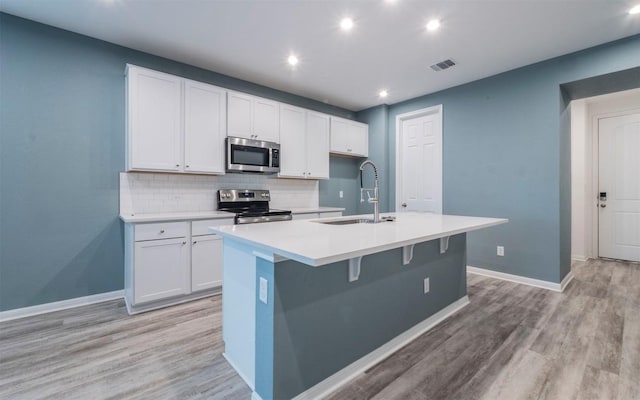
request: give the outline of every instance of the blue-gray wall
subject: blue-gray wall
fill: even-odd
[[[382,345],[398,335],[438,312],[466,295],[466,282],[465,233],[451,237],[447,252],[441,255],[439,239],[415,245],[412,262],[402,266],[402,248],[395,249],[363,257],[360,278],[353,282],[348,282],[348,260],[314,268],[290,260],[275,264],[259,258],[256,264],[256,285],[262,277],[268,280],[268,300],[266,304],[256,299],[256,375],[255,390],[264,399],[290,399]],[[430,277],[430,293],[423,294],[423,279]]]
[[[123,289],[123,241],[122,226],[118,219],[118,173],[125,169],[124,70],[126,62],[348,118],[354,117],[350,111],[197,68],[8,15],[0,13],[0,311],[116,290]],[[339,170],[342,164],[332,161],[332,171]],[[355,209],[355,199],[349,198],[351,208]]]
[[[602,94],[610,87],[614,91],[640,87],[640,36],[635,36],[604,45],[539,63],[436,93],[388,106],[386,154],[372,153],[372,159],[388,165],[381,178],[389,182],[387,196],[391,208],[395,202],[395,119],[399,114],[439,104],[443,105],[444,128],[443,149],[444,212],[448,214],[505,217],[511,219],[509,224],[469,234],[468,241],[468,258],[471,265],[558,283],[568,273],[570,265],[570,116],[566,107],[569,99],[591,94]],[[376,124],[380,111],[375,108],[356,113],[356,119]],[[496,245],[505,245],[505,257],[496,257]]]

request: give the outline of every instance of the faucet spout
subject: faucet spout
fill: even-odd
[[[364,202],[364,193],[366,192],[368,197],[367,202],[374,204],[374,223],[380,222],[379,213],[379,180],[377,167],[374,162],[370,160],[366,160],[359,167],[360,171],[361,189],[361,202]],[[364,169],[367,165],[371,166],[373,169],[375,178],[374,185],[374,189],[367,189],[363,188],[362,174]],[[373,191],[373,197],[371,196],[370,191]]]

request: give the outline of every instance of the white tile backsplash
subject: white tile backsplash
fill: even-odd
[[[216,193],[218,189],[269,189],[271,193],[271,208],[314,208],[319,206],[319,185],[317,180],[281,179],[270,176],[264,176],[248,174],[228,174],[220,176],[166,174],[168,173],[152,173],[122,172],[120,176],[120,214],[125,215],[131,215],[145,213],[171,212],[210,211],[217,209]]]

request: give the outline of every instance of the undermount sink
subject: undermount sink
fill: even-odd
[[[374,223],[374,220],[369,218],[354,218],[356,219],[351,219],[329,220],[318,220],[312,221],[319,223],[333,225],[344,225],[357,224],[370,223]],[[395,220],[395,217],[382,217],[379,222],[391,222]]]
[[[363,223],[374,223],[373,219],[365,219],[360,218],[356,219],[352,219],[334,220],[325,221],[321,220],[313,221],[316,222],[325,224],[336,225],[360,224]]]

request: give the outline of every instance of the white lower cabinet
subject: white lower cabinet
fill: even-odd
[[[168,222],[138,223],[125,223],[125,298],[127,307],[130,314],[152,310],[219,293],[223,282],[223,241],[221,236],[209,232],[208,227],[220,225],[234,225],[233,217],[220,219]],[[340,217],[343,212],[327,211],[326,212],[296,213],[292,216],[294,220],[333,217]]]
[[[218,287],[222,285],[223,259],[222,255],[223,247],[223,242],[221,237],[217,235],[206,235],[202,236],[195,236],[192,238],[191,259],[191,289],[193,292]]]
[[[149,302],[171,297],[188,294],[190,290],[189,273],[189,249],[185,238],[177,238],[173,239],[166,239],[135,242],[134,269],[134,304]]]
[[[146,311],[218,293],[222,284],[223,254],[222,237],[208,232],[208,226],[233,224],[233,218],[222,219],[153,223],[125,224],[125,297],[130,314]]]

